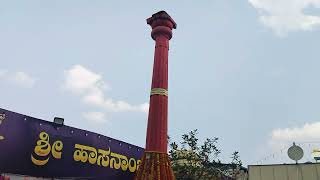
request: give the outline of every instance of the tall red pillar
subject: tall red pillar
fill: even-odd
[[[147,131],[146,146],[141,165],[135,176],[135,180],[170,180],[175,179],[171,166],[170,160],[167,153],[168,141],[167,143],[168,132],[167,134],[168,128],[168,59],[169,41],[172,36],[172,29],[176,29],[176,24],[172,18],[164,11],[153,14],[149,19],[148,17],[147,22],[152,28],[151,36],[155,42],[155,48],[153,74],[150,97],[150,102]]]

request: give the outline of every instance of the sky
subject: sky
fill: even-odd
[[[51,121],[57,116],[65,118],[65,124],[71,126],[92,131],[143,147],[145,142],[148,106],[153,62],[154,42],[150,36],[151,29],[145,22],[155,11],[166,10],[176,22],[177,27],[170,42],[169,61],[169,135],[175,141],[181,141],[181,135],[195,129],[199,130],[199,139],[219,137],[218,146],[222,149],[221,160],[227,163],[233,151],[239,151],[244,164],[293,162],[286,157],[286,149],[295,141],[306,151],[303,161],[312,161],[311,151],[320,147],[320,113],[319,54],[320,0],[204,0],[200,2],[190,1],[133,1],[73,0],[41,1],[32,0],[23,2],[19,1],[0,1],[0,88],[1,96],[0,107],[35,117]]]

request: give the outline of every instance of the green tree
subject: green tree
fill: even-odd
[[[235,151],[231,157],[231,163],[227,164],[223,164],[219,159],[219,155],[221,151],[217,146],[218,138],[215,137],[211,139],[207,138],[200,146],[198,137],[197,139],[198,132],[197,130],[193,130],[187,134],[182,134],[182,141],[179,145],[175,142],[170,142],[170,149],[169,154],[171,158],[172,162],[173,170],[177,179],[178,180],[182,179],[185,180],[212,180],[221,179],[224,177],[232,176],[232,172],[229,170],[233,170],[242,165],[240,158],[239,152]]]

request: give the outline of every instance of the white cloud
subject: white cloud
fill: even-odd
[[[314,161],[311,152],[315,149],[319,149],[320,141],[319,143],[320,135],[320,122],[315,122],[313,123],[306,123],[302,126],[283,128],[279,128],[272,130],[268,139],[267,143],[261,144],[261,146],[258,150],[257,155],[257,159],[253,160],[256,162],[250,162],[253,164],[272,164],[293,163],[293,161],[288,157],[287,152],[289,148],[294,142],[303,149],[305,153],[304,157],[299,161],[301,162]]]
[[[320,137],[320,122],[317,122],[313,123],[307,123],[301,127],[288,128],[278,129],[273,130],[271,135],[271,139],[270,143],[273,145],[286,143],[291,142],[308,142],[319,141]]]
[[[116,112],[132,111],[141,112],[148,112],[148,103],[144,103],[139,105],[133,105],[123,100],[116,101],[106,95],[106,91],[110,89],[107,83],[105,82],[100,74],[95,73],[80,65],[74,65],[69,69],[65,71],[65,80],[64,84],[65,88],[71,92],[80,96],[83,102],[89,105],[95,106],[109,111]]]
[[[35,79],[28,74],[24,72],[16,72],[11,79],[12,81],[13,82],[18,85],[29,88],[33,87],[36,81]]]
[[[251,5],[257,9],[260,15],[259,20],[266,26],[271,28],[277,35],[282,36],[288,35],[286,33],[297,31],[309,31],[314,29],[320,25],[320,16],[310,15],[304,12],[305,9],[310,8],[320,8],[320,0],[248,0]]]
[[[95,73],[87,69],[80,65],[75,65],[65,72],[65,87],[69,90],[75,93],[80,94],[85,94],[89,92],[100,93],[101,93],[102,90],[107,88],[106,84],[102,79],[101,75]]]
[[[12,73],[6,70],[0,70],[0,79],[1,79],[19,86],[27,88],[31,88],[35,85],[36,79],[27,73],[25,72],[20,71],[16,72],[12,72]]]
[[[313,143],[319,142],[320,132],[320,122],[315,122],[313,123],[305,123],[302,127],[282,128],[275,129],[271,132],[271,136],[269,140],[269,145],[270,151],[275,152],[284,151],[286,152],[288,148],[292,145],[293,141],[300,145],[303,149],[311,152],[311,149],[315,147],[308,145],[308,143],[311,143],[311,145],[315,145]],[[284,156],[288,159],[285,153]]]
[[[145,103],[141,104],[139,108],[140,108],[143,112],[148,113],[149,109],[149,103]]]
[[[89,121],[92,121],[98,123],[106,123],[107,121],[105,114],[102,112],[87,112],[82,114],[85,119]]]

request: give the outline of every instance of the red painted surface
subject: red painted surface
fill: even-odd
[[[153,71],[152,84],[151,89],[155,88],[159,88],[168,89],[168,59],[169,41],[172,36],[172,29],[176,27],[175,23],[167,13],[163,11],[160,11],[147,20],[148,24],[152,26],[152,31],[151,36],[155,41],[155,45],[154,64]],[[150,106],[149,111],[147,132],[146,145],[146,151],[154,151],[158,152],[167,153],[167,140],[168,118],[168,97],[163,95],[152,95],[150,98]]]
[[[1,176],[0,174],[0,180],[10,180],[10,177],[6,176]]]
[[[143,156],[142,161],[136,174],[134,180],[171,180],[175,179],[170,160],[167,153],[167,147],[168,111],[168,97],[163,94],[153,94],[150,98],[150,103],[148,121],[146,144],[146,148]],[[147,20],[147,22],[152,28],[151,36],[155,41],[155,47],[154,62],[152,82],[151,89],[155,88],[159,88],[168,90],[168,59],[169,41],[172,36],[172,29],[176,28],[176,24],[170,16],[165,11],[160,11]]]

